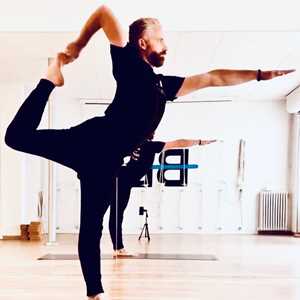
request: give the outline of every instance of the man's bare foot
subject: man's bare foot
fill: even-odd
[[[116,250],[115,250],[113,254],[113,256],[114,258],[119,257],[130,257],[134,256],[134,254],[130,253],[124,248]]]
[[[66,63],[66,55],[63,53],[58,53],[56,57],[51,60],[49,65],[47,71],[45,78],[50,81],[56,86],[61,86],[64,84],[64,80],[63,75],[61,71],[61,67]]]
[[[103,293],[96,295],[92,297],[88,297],[88,300],[110,300],[104,295],[106,294]]]

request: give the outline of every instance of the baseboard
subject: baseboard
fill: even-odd
[[[2,240],[20,240],[20,236],[18,235],[10,235],[6,236],[4,235]]]
[[[295,234],[291,231],[275,231],[270,230],[266,231],[258,231],[258,234],[261,235],[278,235],[283,236],[281,235],[286,236],[292,236]]]

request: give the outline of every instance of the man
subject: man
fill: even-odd
[[[136,186],[141,178],[145,175],[152,165],[156,154],[169,149],[190,147],[195,146],[201,146],[216,142],[216,140],[203,140],[199,139],[195,140],[187,139],[182,139],[166,142],[156,141],[152,141],[153,136],[152,136],[133,152],[128,163],[120,169],[118,176],[118,182],[117,199],[114,199],[111,203],[110,208],[109,229],[114,251],[113,257],[122,256],[127,256],[130,254],[124,249],[122,227],[124,212],[128,204],[132,187]]]
[[[5,143],[14,149],[50,159],[73,169],[77,172],[80,179],[81,189],[81,214],[78,249],[81,266],[86,285],[88,299],[94,299],[98,300],[102,298],[103,288],[101,281],[100,260],[100,242],[102,231],[103,217],[111,201],[111,194],[114,190],[115,177],[122,163],[122,159],[136,149],[157,127],[164,112],[166,101],[206,87],[238,84],[252,80],[268,80],[291,72],[291,70],[275,71],[260,71],[216,70],[200,75],[183,78],[184,77],[156,75],[153,71],[153,67],[162,65],[164,60],[167,49],[159,22],[155,19],[142,19],[135,22],[130,26],[129,43],[126,45],[126,38],[117,20],[108,7],[102,6],[93,13],[84,26],[77,40],[68,46],[65,53],[59,54],[49,68],[45,77],[39,83],[22,105],[6,132]],[[113,63],[113,73],[117,83],[117,90],[112,103],[108,108],[104,117],[95,117],[69,129],[55,130],[37,130],[48,98],[54,88],[63,84],[63,77],[61,73],[61,66],[75,59],[94,33],[102,27],[111,45],[111,52]]]

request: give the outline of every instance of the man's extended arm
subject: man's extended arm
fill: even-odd
[[[218,69],[220,70],[215,70],[202,74],[186,77],[183,83],[176,96],[183,96],[190,93],[203,88],[209,87],[228,86],[241,84],[253,80],[269,80],[279,76],[285,75],[296,70],[273,70],[269,71],[243,70],[234,70]]]
[[[203,140],[199,139],[195,140],[189,139],[177,139],[179,140],[170,141],[165,143],[165,145],[162,151],[175,148],[185,148],[197,145],[201,146],[216,142],[218,140]]]
[[[65,53],[70,56],[74,59],[78,57],[80,52],[87,44],[90,39],[96,32],[102,28],[110,43],[117,46],[121,47],[125,46],[127,42],[127,38],[125,33],[122,28],[118,20],[114,15],[110,8],[104,5],[102,5],[90,16],[84,25],[80,33],[78,38],[67,46]]]

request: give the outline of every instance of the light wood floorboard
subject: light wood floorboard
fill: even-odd
[[[136,235],[127,235],[125,239],[127,248],[135,252],[146,253],[211,254],[217,256],[218,261],[173,261],[151,260],[102,260],[103,281],[106,292],[112,300],[183,300],[218,300],[222,299],[239,300],[300,300],[300,239],[289,237],[244,235],[152,235],[150,245],[143,241],[139,243]],[[48,246],[40,242],[0,241],[0,300],[51,300],[61,299],[68,300],[76,300],[85,299],[85,287],[82,277],[79,261],[40,261],[36,259],[46,254],[72,254],[77,253],[77,236],[71,235],[59,235],[57,246]],[[108,236],[104,235],[102,241],[102,253],[111,253],[111,244]]]

